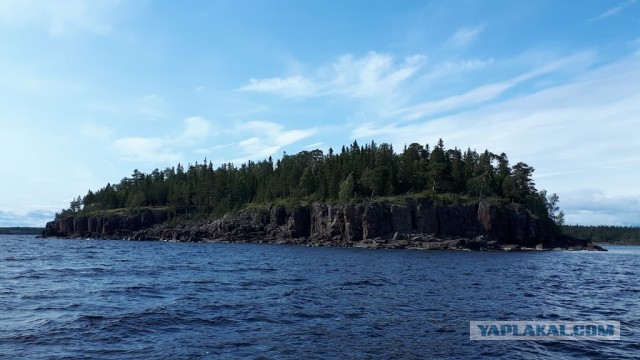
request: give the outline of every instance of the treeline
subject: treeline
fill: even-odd
[[[640,227],[603,226],[591,226],[569,225],[564,225],[562,228],[563,233],[575,237],[589,240],[593,242],[628,244],[640,244]]]
[[[41,233],[43,229],[42,228],[28,227],[0,227],[0,235],[36,235]]]
[[[486,150],[480,153],[473,150],[446,149],[441,139],[433,148],[415,143],[404,147],[401,153],[396,153],[391,145],[371,143],[361,146],[355,141],[351,146],[345,146],[337,153],[331,148],[325,155],[322,150],[305,151],[292,155],[285,154],[275,163],[271,157],[259,162],[249,161],[239,166],[228,163],[215,168],[210,161],[167,168],[163,170],[156,169],[148,174],[135,170],[131,176],[123,178],[119,184],[109,184],[96,191],[89,191],[84,197],[78,196],[61,215],[76,212],[152,206],[171,206],[183,214],[210,214],[219,215],[239,209],[248,204],[294,200],[344,202],[366,198],[420,193],[426,196],[436,197],[445,194],[468,200],[490,197],[502,198],[521,203],[540,216],[562,224],[563,214],[558,212],[556,195],[547,196],[546,191],[538,191],[532,178],[534,168],[521,162],[511,166],[505,153],[497,155]]]

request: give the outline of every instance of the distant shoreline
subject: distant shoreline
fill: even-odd
[[[0,235],[37,235],[41,234],[44,229],[45,228],[33,227],[0,227]]]

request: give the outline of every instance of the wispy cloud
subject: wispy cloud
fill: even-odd
[[[181,158],[181,154],[172,152],[175,150],[168,148],[169,140],[158,138],[132,137],[126,137],[115,141],[113,147],[125,160],[144,163],[147,164],[173,162],[178,162]]]
[[[300,141],[313,135],[317,131],[314,129],[303,129],[285,130],[284,126],[277,123],[266,121],[250,121],[240,125],[237,128],[242,131],[254,134],[254,135],[239,142],[240,149],[246,154],[248,159],[257,159],[276,154],[284,147]],[[236,163],[239,159],[234,160]]]
[[[318,142],[310,144],[309,144],[304,147],[307,149],[316,149],[320,147],[325,143],[322,142]]]
[[[446,41],[445,45],[449,47],[460,48],[465,47],[469,45],[476,40],[477,37],[481,34],[484,29],[484,25],[480,24],[475,26],[466,27],[462,27],[456,30],[456,32]]]
[[[156,120],[167,116],[165,109],[165,100],[160,96],[156,94],[148,94],[137,100],[137,109],[138,113],[144,115],[147,119],[152,120]]]
[[[618,4],[618,5],[608,9],[605,11],[594,17],[588,20],[591,22],[593,22],[604,19],[617,14],[621,12],[624,9],[636,3],[638,1],[636,0],[628,0]]]
[[[0,24],[19,26],[33,26],[44,28],[50,35],[59,36],[76,30],[89,31],[100,34],[110,33],[114,25],[116,12],[124,2],[120,0],[63,0],[51,1],[29,0],[3,0],[0,4]]]
[[[169,135],[152,137],[132,136],[117,139],[112,144],[112,148],[123,160],[142,163],[147,165],[168,164],[184,161],[184,154],[216,155],[220,159],[226,154],[243,154],[232,160],[219,160],[217,162],[227,162],[240,163],[276,155],[285,147],[298,142],[315,134],[317,129],[286,129],[284,125],[268,121],[257,120],[239,123],[223,131],[219,131],[212,122],[200,116],[193,116],[184,119],[182,131],[174,135]],[[223,133],[225,137],[226,144],[216,144]]]
[[[414,55],[397,62],[393,56],[386,54],[370,53],[362,58],[356,58],[351,55],[342,56],[332,64],[333,76],[327,93],[337,93],[356,98],[363,97],[373,97],[390,93],[400,85],[412,77],[426,62],[426,56],[420,55]]]
[[[124,159],[129,161],[140,162],[147,164],[168,163],[173,163],[181,160],[183,151],[197,146],[210,137],[217,134],[212,123],[204,118],[199,116],[192,116],[183,120],[183,129],[178,135],[159,137],[145,137],[135,136],[118,139],[113,142],[112,148]]]
[[[204,118],[200,116],[192,116],[184,120],[185,129],[183,131],[178,137],[179,141],[188,141],[201,140],[217,134],[212,123]]]
[[[513,79],[508,81],[480,86],[465,93],[448,97],[440,100],[430,101],[417,105],[412,106],[395,111],[390,115],[400,115],[405,120],[412,121],[420,119],[424,117],[462,108],[473,105],[476,105],[496,98],[518,83],[517,79]]]
[[[293,77],[279,78],[269,78],[259,79],[251,78],[248,84],[238,89],[238,90],[243,91],[278,94],[284,97],[306,97],[315,95],[317,91],[317,86],[312,81],[301,76],[291,76]]]
[[[472,71],[476,71],[484,68],[494,63],[494,59],[489,59],[484,60],[478,59],[473,59],[450,61],[446,61],[437,65],[433,67],[433,69],[426,77],[430,79],[433,79],[448,75],[453,75]]]
[[[372,52],[359,58],[350,54],[341,56],[335,61],[328,65],[321,66],[310,76],[297,75],[293,76],[257,79],[253,78],[237,90],[265,93],[270,93],[286,97],[305,97],[335,95],[357,98],[373,97],[387,94],[398,86],[412,77],[426,62],[426,55],[415,55],[399,60],[388,54]]]
[[[207,155],[214,154],[216,151],[221,150],[226,148],[230,148],[236,145],[235,143],[229,143],[227,144],[221,144],[209,147],[204,147],[195,149],[193,152],[197,154]]]
[[[423,103],[402,108],[390,113],[393,116],[400,116],[405,120],[412,121],[446,112],[454,110],[459,110],[466,107],[483,103],[497,98],[510,89],[521,83],[536,77],[579,64],[593,61],[594,53],[587,52],[577,54],[557,60],[533,70],[513,77],[505,81],[488,84],[479,86],[464,93],[451,96],[443,99],[428,101]]]

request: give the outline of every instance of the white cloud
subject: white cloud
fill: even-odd
[[[430,116],[449,111],[456,110],[466,107],[483,103],[498,98],[506,91],[521,83],[536,77],[566,68],[593,61],[594,53],[586,52],[588,53],[580,53],[557,60],[533,70],[513,77],[505,81],[480,86],[461,94],[455,95],[442,99],[429,101],[419,104],[410,106],[393,111],[388,115],[401,116],[405,120],[412,121],[420,119],[426,116]]]
[[[426,62],[426,56],[414,55],[406,58],[398,64],[393,56],[372,52],[362,58],[355,58],[351,55],[341,56],[333,65],[332,80],[327,88],[328,93],[334,92],[356,98],[363,97],[372,97],[391,93],[395,89],[414,75]]]
[[[112,29],[115,21],[114,16],[121,4],[122,0],[61,0],[51,1],[29,0],[3,0],[0,4],[0,23],[7,25],[20,26],[34,26],[43,28],[52,36],[64,35],[72,31],[79,30],[83,31],[87,30],[95,33],[104,34],[109,33]]]
[[[315,133],[316,129],[298,129],[286,130],[283,125],[267,121],[253,121],[237,124],[232,129],[228,129],[225,134],[231,137],[239,137],[243,139],[235,143],[211,146],[207,146],[206,142],[219,134],[214,128],[211,122],[198,115],[184,119],[184,128],[178,135],[157,137],[127,137],[119,139],[113,142],[112,146],[122,159],[129,161],[150,164],[170,164],[183,161],[183,153],[191,153],[207,155],[224,150],[224,153],[229,153],[235,147],[243,157],[230,161],[235,163],[276,155],[286,146],[293,144],[309,137]]]
[[[180,141],[189,141],[205,139],[215,134],[214,128],[211,123],[202,117],[198,116],[192,116],[184,120],[185,128],[179,137]]]
[[[156,94],[151,94],[143,97],[138,100],[138,112],[146,117],[150,120],[155,120],[166,117],[165,106],[165,100],[160,96]]]
[[[307,149],[316,149],[320,147],[325,143],[322,142],[318,142],[310,144],[309,144],[304,147]]]
[[[266,121],[251,121],[238,126],[238,130],[245,132],[255,134],[244,140],[240,141],[238,145],[247,156],[241,159],[236,159],[232,162],[244,161],[246,159],[257,159],[275,155],[284,147],[300,141],[313,135],[317,131],[314,129],[308,129],[302,130],[298,129],[292,130],[285,130],[283,125]]]
[[[591,22],[597,21],[617,14],[625,8],[636,3],[638,1],[636,0],[628,0],[618,4],[617,6],[608,9],[596,16],[588,20]]]
[[[432,101],[398,110],[392,114],[403,115],[403,119],[411,121],[419,119],[429,115],[433,115],[467,106],[474,105],[488,101],[497,97],[518,83],[512,79],[508,81],[485,85],[473,89],[463,94],[451,96],[440,100]]]
[[[250,79],[249,84],[248,84],[240,88],[239,91],[247,91],[265,93],[272,93],[280,95],[284,97],[306,97],[314,95],[317,90],[315,84],[310,80],[300,76],[293,76],[291,77],[282,78]]]
[[[210,147],[208,147],[198,148],[193,151],[194,153],[199,154],[208,155],[214,153],[219,150],[232,147],[236,145],[235,143],[231,143],[227,144],[221,144]]]
[[[182,160],[182,153],[185,149],[194,148],[195,153],[201,153],[205,149],[201,147],[197,148],[196,146],[211,137],[217,135],[211,122],[200,116],[192,116],[183,120],[183,130],[176,136],[167,135],[163,137],[126,137],[114,141],[113,147],[122,158],[129,161],[138,162],[142,162],[147,164],[164,163],[174,163]]]
[[[130,161],[146,163],[156,163],[175,162],[179,161],[181,157],[179,153],[174,153],[172,149],[167,148],[167,141],[159,138],[129,137],[116,140],[113,144],[113,148],[125,159]]]
[[[321,67],[316,71],[314,76],[305,76],[299,75],[288,77],[282,77],[259,79],[252,78],[248,84],[238,89],[240,91],[247,91],[276,94],[285,97],[304,97],[334,95],[345,96],[354,98],[371,97],[389,94],[400,85],[412,77],[426,62],[426,56],[420,55],[409,56],[400,61],[390,55],[372,52],[358,59],[352,55],[343,55],[330,65]]]
[[[441,77],[446,75],[450,75],[479,70],[493,63],[494,63],[494,59],[481,60],[477,59],[467,59],[469,60],[446,61],[442,63],[435,66],[433,71],[426,76],[430,79]]]
[[[464,27],[457,29],[455,33],[447,40],[446,45],[450,47],[460,48],[467,46],[473,42],[479,35],[484,29],[484,25],[475,25],[477,26]]]

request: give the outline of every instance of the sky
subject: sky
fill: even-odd
[[[446,147],[508,154],[511,165],[522,161],[534,167],[536,187],[558,195],[568,224],[595,225],[640,225],[640,0],[437,1],[319,0],[214,0],[209,1],[97,0],[0,0],[0,222],[0,226],[42,226],[74,198],[131,175],[134,169],[145,172],[208,159],[215,164],[256,161],[312,149],[337,149],[354,142],[391,143],[397,152],[410,143],[435,144],[441,137]]]

